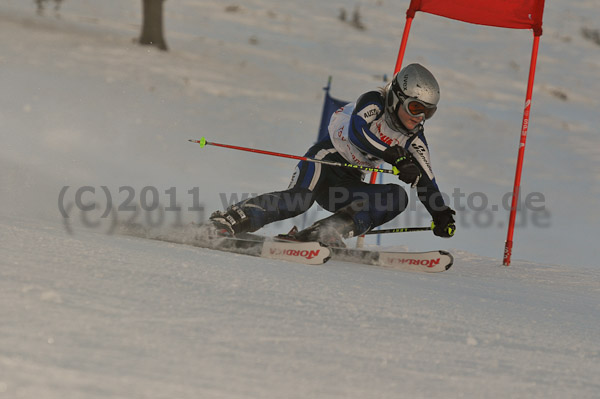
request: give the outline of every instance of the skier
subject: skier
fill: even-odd
[[[417,188],[419,198],[433,219],[433,234],[442,237],[453,237],[455,230],[454,211],[444,203],[430,164],[428,146],[424,134],[424,122],[435,114],[440,96],[439,86],[434,76],[421,64],[410,64],[397,73],[385,87],[362,94],[356,102],[345,105],[333,114],[328,127],[329,136],[313,145],[306,153],[306,157],[377,168],[384,161],[394,166],[400,180]],[[287,190],[269,193],[248,199],[231,206],[227,210],[214,212],[210,217],[211,235],[230,236],[255,231],[269,223],[294,217],[308,210],[315,201],[334,215],[318,221],[306,229],[295,233],[295,238],[302,241],[318,241],[335,246],[343,246],[343,239],[362,234],[393,219],[407,208],[408,198],[406,191],[398,184],[370,184],[363,182],[365,171],[300,161],[297,165]]]

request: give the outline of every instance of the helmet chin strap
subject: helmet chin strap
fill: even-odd
[[[420,127],[424,125],[425,120],[424,118],[421,122],[417,123],[413,129],[410,129],[410,130],[405,127],[406,131],[410,133],[410,135],[416,134],[418,131]],[[400,123],[403,125],[401,121]]]

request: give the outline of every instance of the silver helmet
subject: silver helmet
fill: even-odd
[[[396,74],[392,80],[386,87],[385,120],[392,129],[399,131],[406,130],[398,118],[398,110],[400,106],[404,104],[406,100],[415,100],[429,111],[424,115],[425,119],[429,119],[435,111],[440,98],[440,91],[438,83],[432,73],[420,64],[415,63],[408,65]],[[413,130],[418,130],[418,126]]]

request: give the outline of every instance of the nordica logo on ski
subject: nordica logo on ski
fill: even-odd
[[[286,256],[303,258],[308,259],[312,259],[319,256],[321,250],[305,250],[287,249],[271,248],[269,253],[273,256]]]
[[[442,258],[432,259],[421,259],[401,258],[391,257],[387,260],[389,265],[394,265],[398,264],[399,265],[403,264],[424,266],[430,268],[432,268],[440,264]]]

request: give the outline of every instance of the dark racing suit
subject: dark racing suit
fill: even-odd
[[[353,214],[356,236],[393,219],[406,209],[408,201],[406,191],[398,184],[369,184],[362,181],[366,172],[304,161],[300,161],[297,165],[287,190],[264,194],[235,204],[243,209],[250,219],[250,231],[255,231],[269,223],[294,217],[307,211],[315,201],[325,209],[334,212],[356,201],[362,201],[360,210]],[[431,168],[428,146],[423,131],[423,126],[419,125],[414,132],[392,130],[384,120],[384,97],[378,90],[364,93],[356,102],[348,104],[334,113],[328,128],[330,136],[314,144],[304,155],[311,158],[371,167],[377,167],[382,163],[383,151],[391,146],[398,145],[404,147],[412,156],[422,175],[417,185],[419,198],[429,212],[443,207],[444,203]]]

